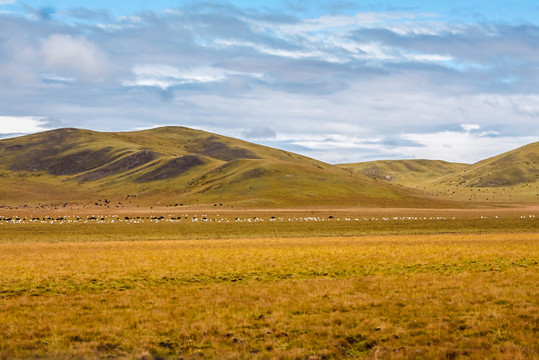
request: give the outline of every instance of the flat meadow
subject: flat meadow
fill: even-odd
[[[142,212],[37,215],[24,212],[0,215],[0,359],[44,358],[49,359],[109,358],[130,359],[335,359],[359,358],[374,359],[534,359],[539,357],[539,290],[539,232],[537,208],[477,210],[265,210],[233,211],[202,210],[167,213],[165,209]]]

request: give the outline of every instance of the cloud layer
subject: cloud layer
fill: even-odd
[[[48,124],[46,120],[42,118],[32,117],[26,117],[0,116],[0,135],[21,134],[33,133],[48,130]]]
[[[82,36],[74,38],[70,35],[56,34],[52,34],[42,41],[41,46],[41,58],[46,69],[52,72],[75,76],[85,79],[98,80],[102,79],[108,72],[109,67],[107,63],[105,54],[95,45]]]
[[[146,11],[117,17],[107,11],[77,7],[64,11],[26,7],[23,13],[0,13],[0,104],[0,133],[33,132],[47,122],[48,126],[69,126],[111,131],[153,127],[161,124],[191,126],[290,150],[331,162],[349,162],[385,158],[434,158],[455,161],[472,162],[539,139],[539,25],[532,23],[470,23],[449,21],[439,14],[409,10],[340,12],[335,7],[321,15],[258,9],[244,9],[221,3],[195,3],[191,5],[160,11]],[[13,131],[19,122],[25,131]]]

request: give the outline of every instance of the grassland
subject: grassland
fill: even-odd
[[[374,235],[413,235],[450,233],[454,234],[539,232],[539,212],[536,206],[532,208],[504,209],[461,210],[440,209],[436,210],[398,209],[328,210],[311,211],[301,210],[261,210],[257,211],[205,210],[194,210],[174,213],[171,209],[156,209],[152,214],[144,213],[133,214],[129,212],[120,212],[116,215],[93,213],[93,215],[67,216],[59,212],[48,220],[42,216],[39,221],[33,221],[34,216],[20,214],[7,218],[0,213],[0,243],[49,242],[85,242],[110,241],[219,239],[309,237],[316,236],[344,236],[348,237]]]
[[[537,208],[530,209],[464,210],[363,210],[285,211],[201,212],[188,214],[188,221],[147,220],[136,224],[127,220],[104,223],[55,221],[46,223],[23,221],[23,214],[19,214],[20,222],[0,224],[0,359],[53,358],[218,359],[304,359],[363,358],[428,359],[485,358],[516,359],[537,358],[539,255]]]
[[[384,162],[384,171],[369,178],[352,170],[330,165],[298,155],[192,129],[170,127],[130,133],[102,133],[69,128],[0,142],[0,359],[287,359],[486,359],[538,359],[539,216],[536,143],[470,166],[431,161]],[[387,181],[384,173],[389,171],[398,175]]]

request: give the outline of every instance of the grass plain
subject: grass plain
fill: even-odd
[[[167,214],[170,209],[154,209],[152,213],[129,213],[102,216],[115,222],[39,222],[23,221],[31,214],[19,213],[20,222],[0,222],[0,359],[52,358],[201,359],[342,359],[351,358],[390,359],[451,359],[464,358],[533,359],[538,357],[539,249],[537,207],[521,209],[415,210],[392,209],[256,210],[229,211],[208,209],[190,210],[177,222],[167,220],[180,214]],[[162,220],[150,220],[158,214],[166,214]]]

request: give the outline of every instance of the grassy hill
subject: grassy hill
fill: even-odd
[[[398,184],[419,190],[429,195],[453,200],[494,203],[520,202],[537,203],[539,199],[539,141],[471,165],[429,160],[411,160],[379,161],[351,164],[344,164],[338,165],[343,168],[365,176],[392,184]]]
[[[437,183],[452,184],[468,187],[505,187],[531,183],[539,181],[539,141],[502,154],[481,161],[454,173],[450,176],[440,179]]]
[[[347,164],[338,165],[344,168],[369,177],[374,179],[383,180],[407,186],[412,186],[433,180],[448,174],[454,173],[467,167],[467,164],[457,163],[453,163],[435,160],[386,160]]]
[[[522,202],[534,204],[539,203],[539,141],[499,155],[486,159],[446,176],[436,179],[430,184],[430,188],[441,194],[442,193],[449,195],[452,199],[468,201],[476,201],[492,203]]]
[[[412,190],[392,186],[363,177],[341,168],[295,154],[201,131],[180,127],[164,127],[150,130],[133,132],[105,133],[74,129],[61,129],[0,141],[0,201],[5,203],[94,201],[98,197],[118,200],[128,198],[142,205],[217,204],[248,206],[387,206],[418,207],[449,206],[431,198],[424,198]]]

